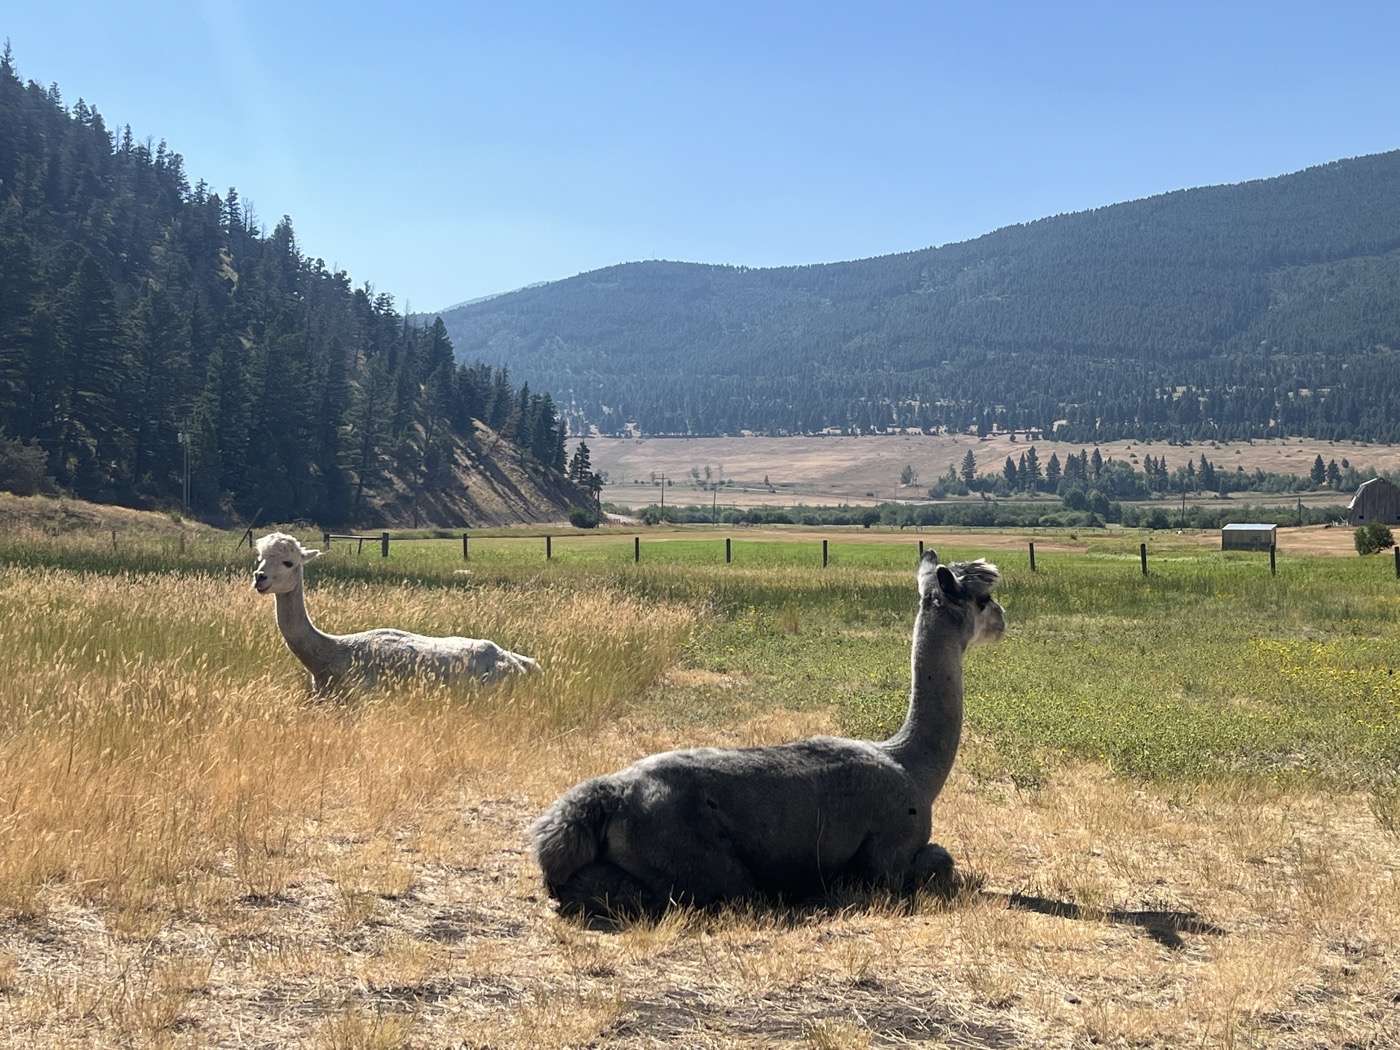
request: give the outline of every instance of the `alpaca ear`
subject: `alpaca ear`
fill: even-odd
[[[318,549],[307,549],[303,548],[301,551],[304,563],[315,559],[321,556],[322,551]]]
[[[964,588],[953,572],[947,566],[939,565],[936,570],[936,576],[939,588],[946,597],[951,600],[961,600],[964,596]]]
[[[937,553],[931,549],[924,552],[920,559],[916,575],[918,590],[921,596],[927,594],[933,586],[935,575],[935,571],[939,563]]]

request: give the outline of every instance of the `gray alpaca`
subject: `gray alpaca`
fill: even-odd
[[[510,674],[537,670],[535,660],[506,650],[492,641],[457,637],[429,637],[390,628],[379,628],[348,635],[329,635],[315,628],[306,610],[303,581],[303,565],[321,555],[319,550],[304,548],[294,536],[272,532],[256,542],[259,559],[254,572],[254,587],[260,594],[275,593],[277,621],[287,647],[310,672],[313,694],[333,693],[351,684],[373,685],[383,676],[409,677],[422,674],[445,681],[468,680],[491,682]]]
[[[963,654],[970,643],[998,640],[1004,631],[1004,612],[990,594],[999,577],[996,567],[982,560],[946,566],[929,551],[918,567],[919,608],[913,632],[911,698],[904,725],[883,743],[822,737],[766,748],[680,750],[649,756],[622,770],[581,783],[559,798],[530,828],[532,846],[548,891],[565,913],[592,916],[658,914],[672,901],[701,907],[748,897],[796,901],[820,898],[841,883],[905,892],[952,875],[953,861],[945,849],[929,841],[932,806],[953,767],[963,719]]]

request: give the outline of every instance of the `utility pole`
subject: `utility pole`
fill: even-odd
[[[659,475],[661,490],[661,499],[660,506],[664,511],[667,479],[664,472]]]
[[[187,431],[183,429],[177,432],[178,442],[182,447],[183,455],[182,498],[183,511],[186,516],[189,512],[190,490],[189,435]]]
[[[717,514],[716,510],[717,506],[717,496],[718,484],[712,486],[712,525],[717,523]]]

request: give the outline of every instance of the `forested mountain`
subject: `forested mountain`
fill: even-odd
[[[812,432],[831,426],[863,431],[903,425],[983,430],[1060,427],[1060,436],[1080,442],[1121,437],[1232,437],[1285,435],[1400,440],[1400,151],[1331,163],[1279,178],[1178,192],[1005,228],[972,241],[855,262],[767,269],[654,262],[620,265],[453,309],[441,315],[460,352],[510,366],[607,433],[620,433],[630,420],[646,433]]]
[[[549,396],[514,387],[501,367],[458,364],[444,326],[412,327],[391,298],[303,253],[286,216],[267,234],[233,188],[219,196],[201,181],[191,187],[180,156],[164,144],[136,141],[127,127],[114,134],[96,109],[80,99],[67,107],[58,88],[20,81],[7,45],[0,61],[0,461],[12,475],[28,466],[79,497],[108,501],[177,505],[183,493],[184,446],[188,441],[192,503],[198,510],[285,520],[306,515],[327,523],[374,517],[377,500],[402,502],[405,490],[433,505],[464,482],[463,469],[494,467],[490,446],[504,436],[503,458],[540,476],[538,491],[560,511],[583,494],[564,479],[564,427]]]

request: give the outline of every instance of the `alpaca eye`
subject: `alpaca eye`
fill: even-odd
[[[289,568],[293,567],[293,561],[284,561],[283,563],[284,567]]]

